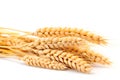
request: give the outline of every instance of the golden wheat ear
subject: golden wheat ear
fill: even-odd
[[[22,59],[27,65],[39,67],[44,68],[50,69],[61,70],[65,70],[69,68],[64,64],[59,62],[58,62],[54,60],[50,60],[49,58],[42,56],[37,57],[39,56],[32,56],[26,55],[23,57],[21,57],[21,61]]]
[[[83,40],[77,37],[61,37],[63,38],[57,37],[50,37],[46,38],[40,38],[37,40],[36,40],[33,42],[27,45],[31,47],[31,48],[42,49],[63,49],[63,48],[75,45],[78,45],[82,47],[82,46],[86,45],[86,42]]]
[[[87,61],[90,63],[97,63],[106,65],[110,65],[111,63],[108,58],[99,53],[95,52],[89,48],[88,47],[84,48],[83,49],[78,47],[79,46],[71,46],[73,47],[68,47],[63,49],[63,51],[70,52],[73,54],[85,59]]]
[[[93,43],[100,44],[106,44],[107,43],[105,39],[104,38],[100,36],[95,34],[88,31],[83,30],[83,29],[72,28],[68,28],[64,27],[66,28],[56,27],[58,28],[52,27],[46,27],[44,28],[39,28],[35,33],[34,31],[33,35],[41,37],[60,37],[69,36],[80,37]]]
[[[45,55],[49,57],[53,60],[55,60],[59,62],[61,62],[65,64],[72,69],[76,70],[81,72],[88,73],[90,72],[92,68],[90,64],[87,63],[84,59],[80,58],[77,56],[76,56],[73,54],[59,50],[46,49],[44,50],[34,50],[35,53],[40,55],[42,55],[40,54]]]
[[[8,49],[6,49],[5,48],[9,48],[8,47],[4,47],[6,46],[0,48],[4,48],[4,49],[2,49],[0,49],[0,57],[4,58],[7,57],[13,57],[14,56],[19,59],[22,60],[27,64],[31,66],[33,66],[45,68],[59,70],[65,70],[69,68],[64,64],[50,59],[44,56],[40,56],[38,57],[34,55],[30,55],[23,52],[19,50],[11,49],[10,48]]]
[[[92,62],[101,64],[106,65],[110,65],[112,63],[108,58],[97,52],[95,52],[92,50],[88,50],[90,49],[80,52],[84,55],[82,56],[84,56]]]

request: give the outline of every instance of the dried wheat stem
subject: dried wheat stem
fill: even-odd
[[[3,31],[1,32],[0,33],[0,34],[4,34],[11,35],[18,35],[18,33],[13,32],[9,32]]]
[[[41,28],[37,30],[37,31],[33,33],[33,35],[41,37],[58,37],[71,36],[80,37],[94,43],[101,44],[106,44],[105,38],[104,40],[101,36],[97,35],[94,34],[88,31],[84,31],[83,29],[71,28],[66,28],[56,27],[58,28],[52,27],[44,27],[46,28]]]
[[[75,70],[87,73],[91,71],[91,65],[89,64],[81,58],[80,58],[77,56],[73,55],[73,54],[58,50],[46,49],[44,50],[34,50],[34,52],[41,55],[42,54],[43,56],[43,54],[49,57],[54,60],[61,62],[67,65],[71,68],[75,69]]]
[[[36,36],[34,36],[22,35],[10,35],[11,38],[18,39],[24,42],[29,43],[30,43],[36,40],[34,37]]]
[[[2,48],[0,48],[0,55],[8,57],[9,56],[13,56],[14,54],[11,50]]]
[[[40,38],[34,42],[30,44],[28,44],[30,47],[38,49],[57,49],[64,48],[70,46],[77,45],[82,46],[86,45],[86,42],[81,39],[77,37],[61,37],[63,38],[57,37],[50,37],[48,38]]]
[[[0,45],[5,46],[20,46],[25,44],[26,42],[23,41],[19,39],[11,37],[7,37],[5,38],[1,38]]]
[[[19,56],[19,57],[23,56],[27,54],[28,56],[28,53],[26,53],[22,51],[21,50],[16,48],[17,49],[15,49],[10,46],[0,46],[0,51],[6,55],[7,57],[7,55],[10,56]],[[30,55],[31,54],[29,54],[29,55]],[[32,55],[33,55],[33,54],[32,53]]]
[[[1,31],[6,30],[7,31],[8,29],[8,33],[10,31],[14,32],[12,31],[16,31],[16,34],[20,34],[18,33],[21,32],[27,34],[31,34],[31,32],[24,31],[16,29],[10,28],[0,27],[0,29]]]
[[[40,57],[34,56],[29,56],[27,55],[21,58],[21,60],[23,60],[27,65],[34,66],[38,67],[51,69],[60,70],[64,70],[68,69],[66,65],[56,61],[52,60],[49,59],[49,58],[38,56]]]

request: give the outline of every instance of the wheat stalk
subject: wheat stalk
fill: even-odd
[[[40,55],[42,55],[40,54],[45,55],[49,57],[53,60],[55,60],[63,63],[67,65],[71,68],[76,70],[79,71],[87,73],[91,71],[91,65],[89,64],[81,58],[79,58],[79,57],[67,52],[62,51],[58,50],[46,49],[44,50],[34,50],[35,53]]]
[[[48,58],[41,56],[37,57],[39,56],[31,56],[25,55],[27,56],[21,57],[21,61],[22,59],[27,65],[34,66],[38,67],[51,69],[60,70],[65,70],[69,68],[64,64],[53,60],[51,60]]]
[[[22,35],[16,35],[18,36],[13,36],[13,37],[21,40],[27,43],[29,43],[34,42],[36,38],[34,38],[34,36]]]
[[[66,28],[56,27],[58,28],[52,27],[47,27],[43,28],[39,28],[35,33],[34,31],[33,35],[41,37],[58,37],[71,36],[80,37],[94,43],[101,44],[106,44],[106,42],[104,38],[98,35],[96,35],[88,31],[82,30],[84,29],[70,28]]]
[[[18,34],[19,35],[21,33],[27,34],[31,34],[31,32],[24,31],[16,29],[10,28],[0,27],[0,29],[1,33],[5,33],[6,35],[6,33],[14,35],[12,34]]]
[[[14,54],[11,50],[3,48],[0,48],[0,56],[9,57],[9,56],[13,56]]]
[[[16,38],[10,37],[4,37],[2,38],[1,36],[0,41],[1,39],[0,44],[0,45],[7,46],[19,46],[24,44],[26,43],[21,40]]]

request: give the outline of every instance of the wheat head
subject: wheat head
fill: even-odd
[[[66,65],[62,63],[58,62],[54,60],[50,60],[49,58],[41,56],[37,57],[39,56],[30,56],[26,55],[23,57],[21,57],[21,61],[22,59],[27,65],[39,67],[44,68],[51,69],[60,70],[64,70],[68,69]]]
[[[87,61],[91,63],[96,63],[108,65],[111,63],[108,58],[107,58],[101,54],[93,51],[94,50],[90,50],[89,48],[80,49],[79,47],[74,46],[72,47],[64,48],[64,51],[68,52],[72,52],[73,54],[77,55],[82,58],[83,58]]]
[[[35,53],[40,55],[42,55],[40,54],[45,55],[49,57],[53,60],[55,60],[61,62],[65,64],[71,68],[76,70],[79,71],[87,73],[91,71],[91,65],[86,62],[86,61],[81,58],[79,58],[79,57],[67,52],[62,51],[58,50],[47,49],[43,50],[34,50]]]
[[[94,43],[101,44],[106,44],[106,42],[104,38],[100,36],[95,34],[88,31],[83,30],[83,29],[72,28],[68,28],[64,27],[66,28],[56,27],[57,28],[53,27],[47,27],[43,28],[40,28],[35,32],[31,34],[36,36],[43,37],[60,37],[69,36],[80,37]]]
[[[63,38],[57,37],[51,37],[47,38],[40,38],[37,40],[36,40],[33,42],[27,45],[30,47],[38,49],[59,49],[71,46],[76,45],[83,46],[87,45],[85,41],[77,37],[61,37]]]

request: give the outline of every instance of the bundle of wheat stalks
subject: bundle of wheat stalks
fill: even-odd
[[[48,27],[37,29],[37,31],[33,32],[29,32],[6,28],[1,27],[0,30],[0,57],[5,58],[3,57],[8,57],[18,59],[23,61],[27,64],[31,66],[33,66],[45,68],[58,70],[62,70],[73,69],[81,72],[88,73],[90,72],[94,63],[97,63],[105,65],[109,65],[111,63],[107,58],[100,54],[90,49],[90,47],[89,42],[101,45],[102,44],[107,44],[105,39],[98,35],[96,35],[88,31],[82,30],[84,29],[70,28],[66,28],[56,27],[58,28],[52,27]]]

